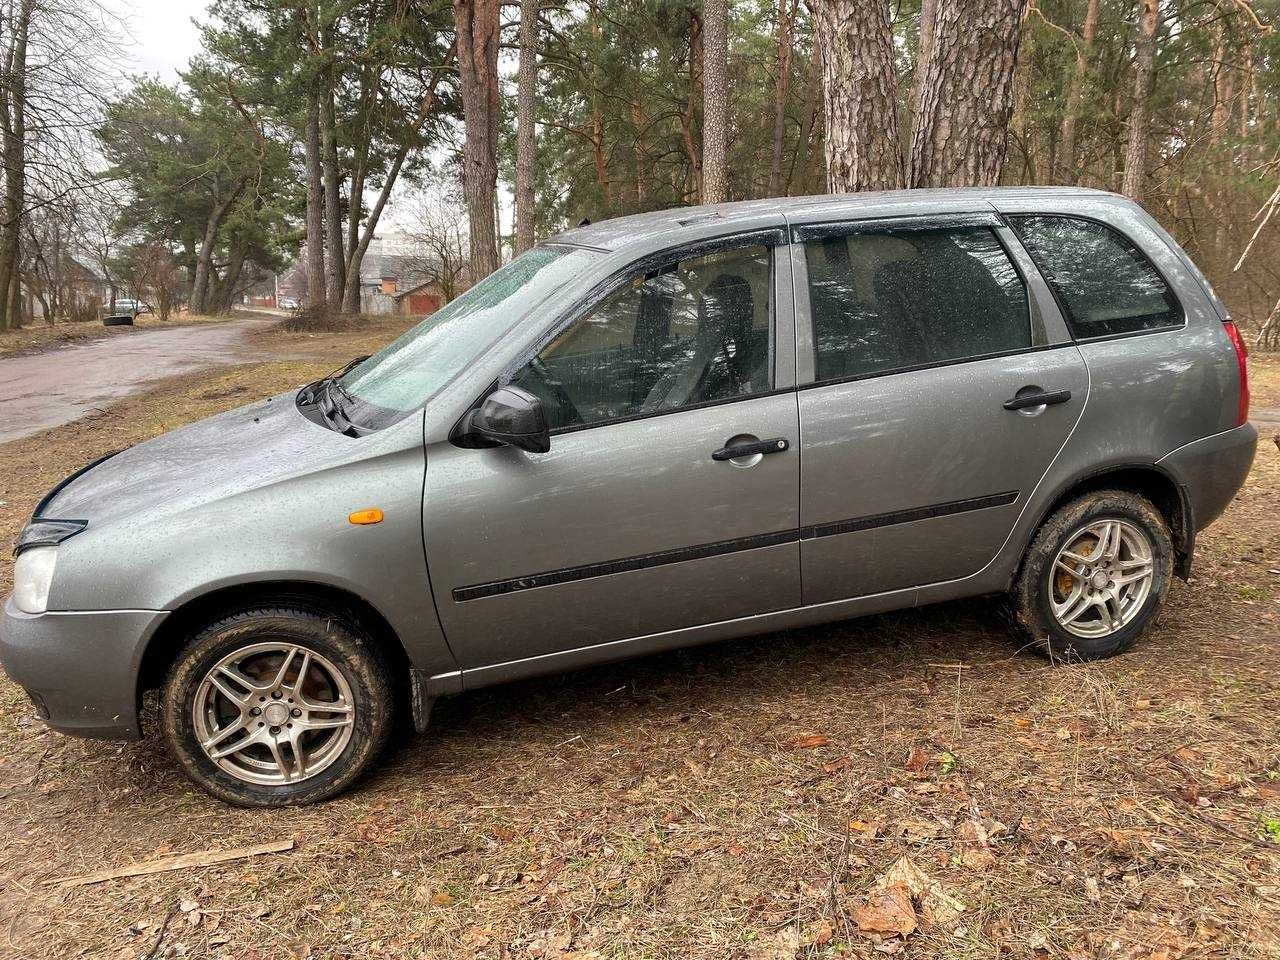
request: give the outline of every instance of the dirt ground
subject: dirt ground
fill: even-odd
[[[1280,957],[1280,451],[1267,433],[1248,484],[1224,518],[1201,536],[1192,583],[1175,583],[1161,621],[1132,653],[1098,665],[1061,667],[1012,646],[990,601],[970,601],[724,644],[470,694],[439,703],[429,735],[403,743],[353,792],[322,806],[278,813],[234,810],[189,787],[154,736],[130,745],[78,741],[47,732],[15,685],[0,679],[0,956],[18,958],[193,956],[226,958],[467,957],[767,958],[873,956],[1136,958]],[[393,333],[391,329],[310,337],[270,335],[276,352],[310,359],[238,367],[172,381],[90,420],[0,448],[0,540],[10,541],[45,488],[95,455],[317,376]],[[69,889],[49,881],[155,857],[293,839],[291,852]],[[1255,405],[1280,406],[1280,358],[1253,360]]]
[[[19,355],[37,352],[63,345],[120,336],[128,336],[133,330],[127,326],[104,327],[100,321],[80,322],[61,322],[51,325],[36,321],[16,330],[0,332],[0,357]],[[255,315],[247,312],[218,317],[183,313],[173,313],[168,320],[162,321],[153,313],[140,314],[135,320],[133,329],[166,329],[191,325],[223,322],[237,317]]]

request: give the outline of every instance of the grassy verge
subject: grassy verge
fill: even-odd
[[[429,735],[400,746],[361,788],[324,806],[275,813],[233,810],[188,787],[155,738],[124,746],[72,740],[48,733],[12,683],[0,684],[0,957],[477,957],[756,958],[905,956],[1071,958],[1275,957],[1280,951],[1280,604],[1280,449],[1266,441],[1247,485],[1223,519],[1201,537],[1193,582],[1175,584],[1161,621],[1131,654],[1091,667],[1056,668],[1011,646],[989,602],[959,603],[685,651],[442,701]],[[169,382],[100,418],[5,446],[0,465],[0,532],[10,539],[44,488],[92,455],[316,376],[387,337],[385,332],[265,337],[299,359],[240,367]],[[164,854],[252,844],[293,837],[295,851],[254,860],[63,891],[47,880]],[[901,921],[875,887],[903,856],[934,885],[906,899],[917,927],[905,937],[868,934],[868,920]],[[1255,363],[1255,397],[1280,404],[1280,363]]]

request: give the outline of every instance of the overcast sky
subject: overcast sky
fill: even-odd
[[[158,74],[162,80],[173,82],[199,47],[199,35],[192,18],[204,18],[207,4],[202,0],[106,0],[107,6],[123,19],[128,35],[120,55],[125,68],[134,73]]]

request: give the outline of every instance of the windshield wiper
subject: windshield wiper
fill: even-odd
[[[326,376],[303,387],[300,398],[303,403],[314,403],[318,401],[322,391],[327,389],[327,385],[335,382],[344,376],[360,363],[368,359],[370,355],[363,355],[354,358],[341,367]],[[349,401],[353,399],[347,391],[339,385],[342,395]]]
[[[336,431],[341,433],[355,435],[354,425],[347,417],[341,404],[335,401],[332,390],[336,387],[340,398],[346,395],[335,379],[327,378],[319,382],[319,389],[315,396],[323,415],[333,426]]]

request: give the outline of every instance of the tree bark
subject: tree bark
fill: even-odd
[[[814,4],[815,38],[822,57],[826,137],[827,189],[832,193],[901,188],[904,184],[904,170],[898,128],[892,30],[887,3],[875,0],[818,0]]]
[[[919,187],[990,186],[1000,183],[1007,151],[1008,131],[1025,0],[938,0],[931,54],[926,64],[919,106],[914,120],[910,166],[910,185]]]
[[[1057,180],[1063,184],[1074,185],[1078,180],[1076,156],[1076,142],[1077,126],[1100,16],[1100,0],[1088,0],[1080,37],[1076,49],[1076,59],[1064,108],[1057,157]]]
[[[1020,45],[1018,56],[1019,63],[1015,70],[1012,114],[1010,122],[1010,130],[1023,155],[1023,166],[1022,181],[1028,184],[1039,183],[1039,173],[1036,154],[1036,146],[1028,132],[1028,123],[1032,106],[1032,88],[1030,66],[1035,57],[1036,37],[1034,31],[1028,31]],[[1024,11],[1023,27],[1032,8],[1029,2]],[[1050,146],[1049,171],[1051,177],[1054,165]]]
[[[535,104],[537,92],[538,74],[537,54],[539,23],[538,0],[520,0],[521,13],[519,39],[520,49],[518,84],[516,188],[515,194],[516,212],[515,250],[518,255],[531,248],[535,241],[535,191],[534,187],[536,155]]]
[[[0,213],[4,220],[0,223],[0,330],[13,329],[21,325],[17,308],[19,243],[25,211],[26,177],[26,103],[27,47],[34,0],[22,0],[12,23],[12,35],[9,48],[5,52],[5,62],[0,68],[5,75],[0,81],[0,143],[3,153],[5,191]]]
[[[496,148],[499,102],[497,59],[499,35],[499,0],[454,0],[453,8],[457,38],[457,50],[465,128],[463,183],[469,223],[471,282],[476,283],[498,267],[497,237],[494,210],[497,177]]]
[[[918,111],[924,84],[926,66],[932,57],[934,32],[936,23],[938,0],[921,0],[918,47],[916,60],[909,97],[908,112],[908,122],[913,124]]]
[[[702,203],[719,203],[727,200],[728,75],[727,57],[728,47],[728,0],[703,0],[703,56]]]
[[[1236,73],[1234,65],[1229,63],[1230,49],[1235,41],[1230,28],[1229,11],[1222,10],[1215,26],[1214,68],[1214,103],[1211,126],[1211,144],[1215,149],[1220,148],[1231,133],[1231,120],[1235,113],[1235,85]]]
[[[805,109],[799,148],[794,156],[787,180],[787,190],[789,194],[795,179],[796,158],[800,159],[799,179],[801,192],[820,190],[822,181],[819,143],[815,139],[823,96],[821,51],[817,43],[812,43],[805,97]]]
[[[313,310],[327,311],[326,295],[324,209],[324,190],[321,155],[320,115],[321,111],[319,82],[313,81],[307,91],[304,151],[307,188],[306,211],[306,233],[307,307]]]
[[[1140,31],[1136,42],[1133,99],[1127,126],[1128,138],[1122,192],[1136,202],[1141,203],[1145,189],[1150,118],[1150,99],[1152,88],[1156,40],[1160,24],[1159,0],[1139,0],[1141,7]]]
[[[794,54],[793,31],[797,0],[778,0],[777,5],[775,76],[773,104],[773,120],[771,154],[768,188],[768,196],[778,196],[782,191],[782,163],[785,137],[786,109],[790,86],[793,52]]]
[[[320,123],[326,252],[325,275],[326,300],[336,310],[342,301],[345,262],[340,195],[340,182],[342,178],[338,162],[337,141],[332,68],[326,74],[325,86],[321,92]]]

